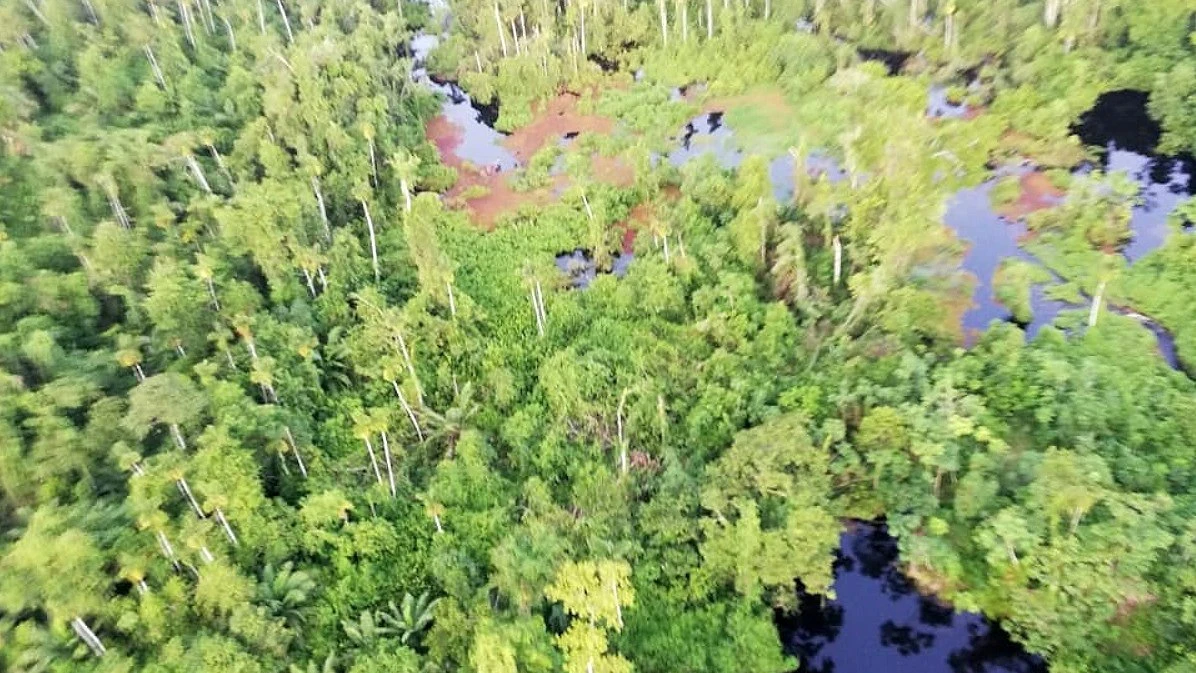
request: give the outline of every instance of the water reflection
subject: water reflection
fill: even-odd
[[[841,546],[834,566],[836,601],[828,601],[803,593],[798,614],[777,619],[786,650],[801,659],[803,671],[830,673],[1046,673],[1047,667],[1043,659],[1029,654],[1012,642],[1000,627],[973,613],[957,612],[930,597],[920,595],[898,567],[897,544],[881,524],[856,523],[841,535]]]
[[[571,251],[558,254],[555,259],[556,266],[565,275],[570,286],[575,289],[586,289],[597,277],[599,273],[609,273],[619,278],[623,277],[627,272],[634,258],[634,253],[627,251],[622,251],[611,258],[611,264],[609,269],[599,269],[589,250],[578,248]]]

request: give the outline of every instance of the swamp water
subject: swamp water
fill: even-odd
[[[852,522],[843,533],[834,565],[836,600],[829,601],[803,594],[797,616],[777,618],[778,626],[786,651],[802,660],[800,671],[814,673],[1047,673],[1046,662],[1022,649],[997,625],[974,613],[958,612],[929,596],[921,595],[899,567],[897,543],[881,524]]]
[[[825,602],[806,596],[797,616],[777,618],[781,639],[787,651],[803,660],[802,669],[825,673],[1046,673],[1047,665],[1012,642],[1004,631],[978,614],[957,612],[932,598],[920,595],[898,567],[897,545],[880,524],[854,523],[843,533],[835,567],[836,601]],[[439,38],[421,34],[411,43],[417,64],[412,78],[446,96],[441,112],[461,134],[453,150],[457,158],[482,166],[495,166],[504,170],[518,168],[518,161],[501,143],[504,136],[493,128],[493,117],[454,84],[434,82],[421,66]],[[701,115],[686,126],[677,146],[666,158],[677,167],[707,153],[713,153],[717,164],[728,169],[738,167],[744,154],[731,143],[733,135],[718,112]],[[589,251],[577,249],[559,254],[555,261],[571,288],[584,290],[601,272],[623,277],[634,256],[625,248],[612,258],[610,269],[599,269]],[[985,186],[972,195],[962,193],[958,201],[970,207],[966,218],[978,231],[996,228],[1004,232],[1014,228],[992,218]],[[792,198],[795,166],[788,154],[770,162],[770,175],[776,200],[783,203]],[[832,157],[814,154],[805,169],[825,173],[834,181],[845,176]],[[1016,245],[1016,232],[1001,249],[1008,255],[1024,255]],[[972,256],[971,267],[983,273],[989,263]],[[996,319],[1004,314],[990,307],[985,315]]]

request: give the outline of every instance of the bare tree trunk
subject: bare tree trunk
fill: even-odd
[[[400,401],[401,406],[408,417],[412,425],[415,430],[420,441],[423,442],[425,438],[416,415],[411,407],[397,382],[398,381],[392,380],[392,386],[396,393]]]
[[[839,236],[835,235],[833,239],[834,262],[833,267],[833,285],[836,286],[839,284],[841,278],[842,264],[842,244]]]
[[[680,16],[681,14],[682,37],[683,43],[688,43],[688,30],[689,26],[688,13],[688,0],[681,0],[681,9]]]
[[[209,194],[213,193],[211,188],[200,166],[194,156],[188,154],[183,158],[196,180],[204,191]]]
[[[219,508],[215,508],[215,517],[223,529],[230,542],[234,546],[239,546],[239,541],[221,509]]]
[[[1044,7],[1044,13],[1043,17],[1044,23],[1047,27],[1054,28],[1058,23],[1062,8],[1062,0],[1046,0]]]
[[[583,203],[588,217],[591,222],[595,220],[594,215],[586,194],[583,191],[582,196]]]
[[[544,326],[541,315],[536,293],[534,286],[530,293],[538,334],[542,337],[544,336]]]
[[[304,478],[308,478],[308,473],[296,442],[289,426],[284,426],[284,430],[286,438],[295,457],[300,471]]]
[[[713,38],[714,23],[713,16],[713,0],[706,0],[706,24],[708,40]]]
[[[326,275],[322,266],[317,266],[317,274],[320,281],[321,285],[323,291],[327,291],[328,287],[328,280]]]
[[[433,513],[433,517],[435,526],[438,533],[442,533],[444,532],[440,518],[438,514]]]
[[[547,321],[546,310],[540,281],[537,279],[535,282],[535,291],[538,303],[541,325],[546,328]],[[543,336],[543,330],[540,335]]]
[[[152,50],[152,49],[147,43],[144,47],[144,51],[150,64],[152,72],[159,86],[164,90],[167,88],[166,81]]]
[[[181,21],[183,22],[184,28],[188,41],[193,49],[194,49],[196,45],[189,13],[183,0],[176,0],[176,5],[178,9]]]
[[[226,18],[222,16],[221,20],[225,27],[229,40],[231,48],[233,52],[237,52],[237,45],[235,35],[232,27],[230,23]]]
[[[266,35],[266,28],[264,10],[262,0],[257,0],[257,11],[259,23],[260,31],[263,36]]]
[[[174,549],[166,535],[159,529],[156,533],[156,538],[160,548],[165,558],[167,558],[177,570],[179,565]]]
[[[326,205],[323,196],[318,179],[314,175],[311,179],[312,187],[316,197],[319,211],[326,239],[331,240],[331,231],[326,209]]]
[[[312,298],[316,298],[317,294],[314,284],[312,275],[307,268],[301,267],[301,271],[305,279],[310,294]]]
[[[764,18],[766,21],[770,19],[771,13],[771,0],[765,0],[764,5]]]
[[[663,46],[668,47],[668,36],[667,13],[665,0],[658,0]]]
[[[222,157],[213,144],[207,144],[210,155],[217,165],[225,179],[228,181],[231,188],[235,189],[235,182]]]
[[[147,2],[151,16],[158,28],[162,26],[158,8],[155,0],[148,0]]]
[[[382,430],[381,435],[383,447],[384,458],[386,466],[389,484],[390,492],[393,498],[397,497],[397,492],[395,478],[392,463],[391,453],[387,433]]]
[[[406,177],[400,177],[400,186],[405,202],[405,212],[411,212],[412,208],[412,199],[410,187]]]
[[[71,621],[72,628],[76,634],[91,650],[96,657],[102,657],[106,652],[106,648],[89,626],[79,616],[75,616]]]
[[[214,288],[214,284],[212,278],[208,277],[206,280],[206,284],[215,309],[218,313],[221,309],[221,306]]]
[[[364,440],[367,450],[373,471],[374,471],[377,481],[380,484],[384,483],[376,457],[373,446],[369,438],[365,436]]]
[[[619,597],[617,586],[617,582],[612,582],[611,586],[612,590],[616,615],[616,630],[621,630],[624,625]]]
[[[505,36],[505,29],[502,21],[498,3],[496,0],[494,4],[494,13],[500,39],[502,52],[504,58],[508,56],[508,51]]]
[[[170,423],[169,427],[172,437],[180,450],[186,450],[186,445],[183,436],[177,423]]]
[[[584,6],[579,13],[580,17],[580,44],[581,54],[583,58],[588,54],[586,35],[585,15]]]
[[[1088,325],[1090,328],[1096,326],[1098,319],[1101,306],[1103,302],[1103,296],[1106,286],[1106,282],[1102,281],[1099,285],[1091,304],[1088,320]]]
[[[275,0],[282,18],[288,39],[288,44],[293,45],[294,43],[294,39],[291,26],[288,15],[282,2],[282,0]]]
[[[178,489],[185,497],[199,519],[205,519],[206,517],[195,498],[185,479],[181,477],[175,481]]]
[[[451,282],[446,282],[446,286],[448,295],[450,311],[452,317],[456,318],[456,307],[454,294]]]
[[[378,258],[375,232],[374,225],[366,202],[363,199],[361,202],[367,223],[368,229],[372,263],[376,282],[380,282],[380,270]]]

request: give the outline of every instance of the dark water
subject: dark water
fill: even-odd
[[[1160,136],[1159,126],[1146,113],[1146,94],[1133,91],[1116,91],[1101,96],[1092,109],[1083,115],[1073,130],[1085,144],[1100,148],[1100,168],[1107,172],[1123,172],[1139,185],[1139,201],[1131,210],[1132,238],[1123,251],[1131,264],[1161,246],[1170,232],[1169,214],[1192,193],[1193,172],[1191,159],[1160,156],[1156,151]],[[1006,221],[992,211],[989,196],[994,183],[990,181],[978,187],[959,191],[949,203],[944,223],[970,244],[962,268],[977,278],[972,307],[964,316],[965,333],[974,333],[986,329],[993,320],[1010,320],[1010,314],[993,296],[993,275],[1002,258],[1012,257],[1038,262],[1018,245],[1018,239],[1026,232],[1023,225]],[[1051,323],[1063,308],[1085,308],[1047,299],[1040,285],[1032,290],[1033,321],[1025,328],[1030,339],[1044,326]],[[1173,337],[1161,326],[1144,316],[1133,314],[1135,318],[1155,335],[1160,355],[1173,368],[1178,367]]]
[[[953,103],[948,99],[947,87],[939,85],[933,85],[929,91],[927,110],[927,116],[932,118],[951,119],[959,119],[966,116],[969,109],[966,103]]]
[[[571,251],[558,254],[555,259],[556,265],[567,278],[571,287],[575,289],[587,289],[600,273],[609,273],[620,278],[626,274],[635,255],[630,252],[621,252],[612,257],[610,270],[599,269],[590,252],[580,247]]]
[[[992,210],[990,194],[997,181],[990,180],[974,188],[960,190],[949,201],[944,221],[968,247],[962,263],[962,268],[976,279],[971,306],[963,317],[964,332],[970,338],[988,328],[993,321],[1007,321],[1012,319],[1011,313],[995,298],[993,278],[1003,259],[1015,258],[1037,263],[1036,259],[1020,247],[1019,240],[1027,232],[1023,223],[1007,221]],[[1074,307],[1046,297],[1042,287],[1034,287],[1031,294],[1032,322],[1025,326],[1028,338],[1032,338],[1043,326],[1052,323],[1062,309]]]
[[[500,143],[505,135],[494,129],[498,115],[498,107],[476,103],[454,82],[438,82],[429,77],[423,65],[432,49],[439,43],[439,36],[420,33],[413,37],[410,47],[417,67],[413,71],[413,77],[422,84],[444,96],[441,113],[460,130],[461,141],[454,151],[457,156],[478,166],[496,167],[504,171],[516,168],[520,165],[515,156]]]
[[[816,673],[1046,673],[1047,665],[1041,658],[1024,652],[999,626],[974,613],[957,612],[934,599],[921,595],[899,569],[897,543],[880,524],[854,523],[841,536],[841,543],[835,564],[834,602],[805,595],[798,615],[778,618],[778,625],[785,650],[801,659],[801,671]]]

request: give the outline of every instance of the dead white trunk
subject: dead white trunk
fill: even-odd
[[[502,21],[498,3],[496,0],[494,4],[494,14],[500,40],[502,53],[504,58],[508,56],[508,51],[505,36],[505,29]]]
[[[665,0],[658,0],[659,13],[663,45],[666,47],[668,46],[668,35],[667,12],[666,4]]]
[[[444,533],[441,521],[439,516],[437,513],[433,513],[433,517],[435,526],[438,533]]]
[[[1096,326],[1098,319],[1101,306],[1103,302],[1103,296],[1106,286],[1106,282],[1102,281],[1099,285],[1091,304],[1088,320],[1088,325],[1090,328]]]
[[[399,399],[401,406],[408,417],[412,425],[415,430],[420,441],[424,442],[424,436],[422,429],[414,412],[403,393],[401,388],[395,380],[392,380],[391,383]]]
[[[712,4],[713,0],[706,0],[706,21],[707,35],[708,39],[712,39],[714,26]]]
[[[317,294],[314,284],[312,275],[308,269],[301,267],[301,271],[305,279],[311,297],[315,298]]]
[[[1052,28],[1057,25],[1062,9],[1062,0],[1046,0],[1044,7],[1044,12],[1043,19],[1046,26]]]
[[[217,297],[214,286],[213,279],[209,277],[206,280],[206,284],[215,309],[218,313],[221,309],[221,306]]]
[[[210,155],[217,165],[222,174],[228,182],[231,187],[235,188],[234,180],[222,157],[213,144],[209,143],[207,145]]]
[[[364,441],[366,447],[373,471],[374,471],[377,481],[380,484],[384,483],[374,449],[370,440],[367,436]]]
[[[76,634],[92,651],[95,656],[101,657],[106,653],[106,649],[101,641],[87,624],[80,617],[76,616],[71,621],[72,628]]]
[[[405,363],[406,368],[416,388],[418,403],[423,407],[422,387],[413,365],[413,360],[411,356],[404,337],[401,331],[397,330],[395,333],[400,351]]]
[[[475,62],[477,70],[480,74],[483,70],[483,69],[478,50],[475,49]]]
[[[150,14],[155,23],[157,27],[161,28],[162,25],[158,7],[157,6],[155,0],[149,0],[147,2],[150,12]]]
[[[311,180],[312,187],[316,198],[326,239],[331,240],[331,235],[330,226],[327,214],[325,201],[321,191],[320,184],[317,177],[313,176]]]
[[[204,519],[206,517],[199,505],[185,479],[181,477],[176,480],[176,485],[179,491],[183,494],[199,519]]]
[[[194,156],[187,154],[184,159],[187,165],[197,182],[206,193],[212,194],[212,190],[200,166]]]
[[[392,464],[392,460],[387,433],[382,430],[381,435],[383,447],[384,458],[386,466],[390,491],[392,498],[397,497],[397,492],[395,478]]]
[[[222,16],[221,19],[226,29],[230,44],[230,48],[235,52],[237,51],[237,46],[234,32],[230,23],[226,18]]]
[[[580,19],[580,45],[581,53],[584,58],[588,52],[587,45],[586,34],[585,15],[584,6],[579,13]]]
[[[662,237],[663,243],[663,252],[664,258],[667,264],[671,262],[671,258],[669,242],[668,234],[664,234]]]
[[[164,90],[167,88],[166,81],[153,52],[151,47],[148,44],[144,46],[144,51],[150,64],[152,72],[159,86]]]
[[[284,432],[289,445],[296,459],[300,471],[304,478],[309,477],[303,460],[302,459],[299,449],[289,426],[284,426]]]
[[[543,296],[541,283],[538,278],[535,282],[535,291],[538,303],[541,324],[546,328],[547,320],[546,309]],[[540,335],[544,335],[542,331]]]
[[[456,307],[454,294],[453,290],[452,283],[446,281],[446,286],[448,295],[450,311],[452,317],[456,318]]]
[[[264,12],[264,8],[261,0],[257,0],[257,11],[260,31],[263,36],[266,35],[266,29]]]
[[[156,532],[156,536],[160,549],[165,557],[172,563],[177,571],[178,567],[178,563],[176,555],[172,545],[169,540],[163,532],[160,530]]]
[[[535,289],[534,287],[530,293],[531,300],[538,333],[542,338],[544,335],[544,325],[542,319]]]
[[[839,284],[841,278],[842,264],[842,244],[839,236],[835,235],[832,241],[834,258],[833,269],[833,285],[836,286]]]
[[[177,447],[181,450],[186,450],[186,443],[180,429],[178,424],[172,422],[169,427],[172,437],[175,442]]]
[[[612,582],[611,586],[612,590],[616,615],[616,622],[617,630],[621,630],[624,625],[619,597],[617,586],[617,582]]]
[[[323,291],[327,291],[328,287],[328,280],[326,275],[322,266],[317,266],[317,274],[320,281],[321,285]]]
[[[409,213],[412,209],[412,200],[410,186],[406,178],[407,177],[400,177],[400,186],[405,202],[405,211]]]
[[[367,223],[368,228],[372,263],[376,282],[380,282],[380,270],[378,258],[375,232],[374,225],[366,202],[363,199],[361,202]]]
[[[593,222],[595,218],[591,207],[587,197],[583,191],[582,196],[583,203],[588,217],[591,222]]]
[[[680,18],[682,30],[682,37],[683,43],[688,43],[688,30],[689,26],[688,13],[688,0],[683,0],[681,3],[681,7]]]
[[[223,529],[230,542],[234,546],[239,546],[239,541],[221,509],[219,508],[215,508],[215,517]]]
[[[139,383],[144,381],[146,377],[145,376],[143,369],[139,363],[135,363],[133,366],[133,370],[135,375],[135,378]]]
[[[294,39],[291,26],[288,15],[282,2],[282,0],[275,0],[283,20],[285,29],[288,39],[288,44],[294,45]]]
[[[190,15],[185,3],[181,0],[176,0],[176,4],[180,16],[180,20],[182,21],[187,39],[193,49],[196,45]]]

